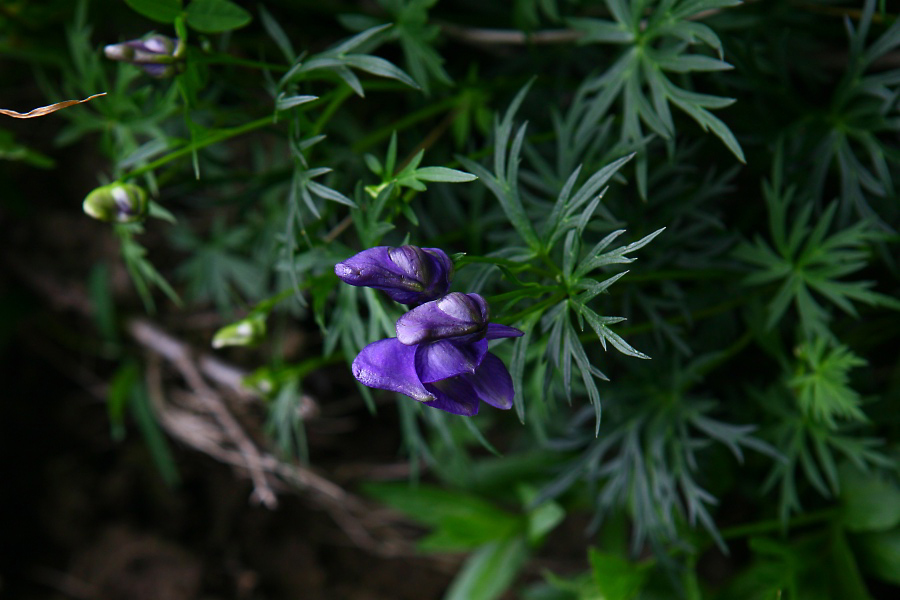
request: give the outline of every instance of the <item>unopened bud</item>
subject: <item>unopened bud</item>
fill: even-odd
[[[96,219],[107,222],[128,223],[143,220],[148,211],[148,200],[146,192],[141,188],[132,184],[115,183],[97,188],[88,194],[83,203],[83,212]]]
[[[264,315],[254,315],[246,318],[226,326],[217,331],[212,341],[213,348],[220,348],[228,346],[251,346],[261,341],[266,336],[266,324]]]
[[[123,43],[107,45],[104,49],[105,56],[112,60],[127,62],[139,66],[150,76],[156,78],[163,78],[170,77],[176,73],[176,67],[185,52],[181,42],[160,34],[154,34],[141,39],[128,41]]]
[[[368,249],[335,265],[335,274],[348,285],[369,287],[383,291],[396,302],[409,305],[418,305],[443,296],[447,291],[453,272],[453,263],[441,249],[420,247],[408,245],[397,248],[382,246]]]

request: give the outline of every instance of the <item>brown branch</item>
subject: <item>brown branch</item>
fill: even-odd
[[[328,512],[341,529],[355,545],[382,556],[413,555],[414,549],[407,539],[391,529],[383,515],[374,515],[362,500],[326,478],[300,465],[285,463],[271,454],[259,453],[259,469],[272,477],[271,486],[304,490],[313,502]],[[148,394],[160,425],[172,438],[223,463],[252,472],[248,468],[245,454],[239,450],[232,450],[227,447],[234,445],[222,428],[216,427],[207,419],[165,401],[162,384],[162,371],[159,356],[149,356],[146,369]],[[194,392],[182,392],[182,401],[190,405],[204,405],[204,400]],[[371,532],[388,528],[388,534],[377,537]]]
[[[188,384],[194,391],[206,410],[213,416],[242,456],[254,485],[253,499],[271,509],[277,507],[277,498],[270,486],[262,466],[259,451],[238,422],[225,405],[219,395],[209,385],[203,377],[185,346],[150,323],[141,319],[135,319],[128,324],[128,330],[136,340],[165,357],[179,370]]]
[[[443,33],[462,42],[477,45],[492,45],[499,44],[514,45],[537,44],[556,44],[573,42],[583,36],[582,32],[570,29],[547,30],[537,31],[531,33],[515,30],[465,27],[448,23],[441,23],[440,27]]]
[[[438,22],[442,32],[449,36],[465,43],[476,45],[527,45],[563,44],[574,42],[584,36],[583,32],[572,29],[554,29],[529,32],[518,30],[486,28],[467,27],[445,22]],[[685,20],[698,21],[719,13],[722,9],[709,9],[690,16]],[[647,28],[648,19],[643,19],[640,24],[641,31]]]

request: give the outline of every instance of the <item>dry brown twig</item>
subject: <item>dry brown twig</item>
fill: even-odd
[[[253,499],[271,509],[277,507],[277,498],[270,486],[262,466],[259,450],[224,404],[221,398],[204,379],[185,346],[142,319],[136,319],[129,323],[128,330],[135,339],[143,345],[161,354],[177,368],[202,404],[204,409],[213,416],[225,433],[229,440],[240,452],[254,485]]]
[[[246,446],[238,447],[224,426],[217,427],[207,418],[166,401],[163,387],[162,354],[148,356],[146,373],[148,393],[159,423],[172,438],[223,463],[249,472],[255,488],[259,491],[258,478],[264,478],[266,487],[274,494],[274,489],[299,489],[307,492],[314,503],[326,510],[355,545],[382,556],[412,555],[414,549],[408,540],[394,531],[390,525],[392,519],[385,519],[384,515],[375,513],[360,499],[329,480],[302,466],[285,462],[254,447],[256,455],[256,479],[248,466]],[[183,405],[207,409],[209,400],[194,390],[176,395]],[[376,536],[373,531],[380,531],[381,535]]]

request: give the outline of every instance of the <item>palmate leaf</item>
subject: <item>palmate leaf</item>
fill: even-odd
[[[744,242],[735,249],[733,256],[755,268],[744,280],[746,285],[780,284],[768,304],[767,328],[772,328],[782,319],[788,307],[793,303],[800,317],[802,329],[807,336],[831,336],[828,329],[829,313],[812,292],[816,293],[851,316],[857,316],[854,302],[900,309],[900,301],[871,290],[875,282],[867,281],[846,282],[840,279],[864,268],[868,262],[868,248],[884,236],[863,221],[828,236],[838,205],[833,202],[821,216],[815,226],[811,227],[813,205],[807,202],[794,215],[788,210],[795,201],[793,190],[780,191],[780,174],[776,172],[773,184],[764,185],[764,193],[769,213],[772,246],[758,236],[753,243]]]
[[[900,163],[900,150],[891,142],[900,130],[897,98],[900,93],[900,69],[883,72],[869,72],[873,62],[900,45],[900,21],[896,21],[866,48],[866,42],[875,12],[876,0],[866,0],[856,28],[846,20],[849,41],[848,66],[832,95],[829,107],[818,119],[806,120],[813,123],[812,133],[816,141],[812,155],[815,166],[810,173],[814,198],[822,197],[830,169],[835,168],[840,179],[842,208],[839,221],[846,222],[853,212],[863,218],[884,221],[894,208],[885,203],[881,214],[870,206],[870,197],[889,199],[895,196],[894,173]]]
[[[519,191],[519,163],[525,136],[526,124],[521,125],[511,143],[514,116],[525,97],[532,83],[529,83],[520,90],[510,105],[502,119],[495,117],[494,132],[494,173],[478,163],[464,156],[456,156],[457,160],[484,183],[497,199],[512,225],[531,251],[535,253],[540,252],[541,242],[522,201]]]
[[[809,416],[832,427],[835,427],[835,417],[856,421],[866,421],[865,415],[859,407],[860,395],[848,385],[848,374],[851,369],[865,365],[866,361],[853,354],[848,347],[840,345],[830,349],[824,338],[817,338],[813,341],[807,341],[796,350],[798,361],[795,374],[789,379],[788,384],[795,392],[800,409]]]
[[[840,491],[837,465],[840,458],[845,458],[862,469],[894,467],[893,461],[877,449],[881,444],[880,440],[862,437],[857,434],[826,432],[796,420],[780,424],[774,431],[773,445],[779,448],[785,456],[785,460],[775,464],[763,486],[763,491],[769,491],[777,486],[779,490],[779,518],[786,523],[791,514],[802,509],[798,487],[803,477],[821,496],[830,497]]]
[[[412,78],[401,69],[389,61],[372,55],[352,52],[379,33],[391,26],[389,24],[371,28],[323,52],[307,58],[301,57],[288,71],[279,82],[280,90],[302,79],[305,73],[321,69],[330,70],[342,79],[361,97],[365,95],[361,84],[350,68],[357,69],[378,76],[396,80],[416,89],[420,87]]]
[[[209,239],[200,239],[185,227],[177,228],[173,235],[173,242],[180,249],[189,253],[189,257],[178,269],[179,276],[186,281],[189,295],[198,302],[213,301],[221,312],[227,312],[234,304],[236,292],[240,292],[245,299],[259,299],[264,293],[265,273],[256,262],[247,258],[243,251],[249,243],[252,232],[248,228],[240,227],[227,228],[223,219],[215,219]]]
[[[394,27],[389,32],[390,38],[398,40],[403,51],[406,65],[413,77],[419,84],[425,94],[429,94],[432,81],[448,85],[452,84],[452,80],[442,66],[443,59],[434,47],[434,43],[440,31],[437,25],[429,24],[428,10],[436,4],[436,0],[380,0],[380,4],[386,9],[395,23]]]
[[[116,226],[116,231],[120,239],[122,256],[133,283],[147,311],[151,313],[155,312],[155,304],[151,291],[154,286],[159,288],[174,303],[180,307],[181,301],[179,295],[146,257],[147,252],[145,248],[134,239],[134,234],[144,232],[141,224],[122,224]]]
[[[604,252],[607,247],[626,230],[619,230],[612,232],[595,245],[580,262],[573,275],[580,279],[596,269],[605,266],[615,264],[628,264],[637,259],[626,255],[645,246],[666,229],[663,227],[635,242]]]
[[[717,543],[722,544],[711,511],[718,501],[704,486],[706,476],[702,467],[714,447],[709,441],[716,442],[731,452],[739,462],[743,462],[743,451],[749,449],[771,456],[778,456],[773,447],[754,436],[754,426],[728,424],[710,416],[717,404],[689,396],[677,373],[670,371],[660,374],[657,367],[653,376],[644,378],[641,386],[627,388],[620,385],[611,391],[615,404],[622,406],[649,402],[653,410],[636,413],[625,423],[619,422],[601,437],[580,439],[575,447],[582,446],[582,453],[563,469],[560,476],[543,488],[539,499],[555,498],[580,481],[587,481],[592,487],[597,515],[593,526],[598,526],[601,519],[624,509],[632,518],[632,548],[641,548],[646,541],[665,544],[684,537],[683,526],[687,524],[704,528]],[[552,440],[550,444],[559,443],[573,450],[570,432],[565,440]]]
[[[378,196],[380,192],[389,186],[393,186],[395,193],[399,193],[400,188],[408,188],[419,192],[427,190],[426,182],[461,183],[470,182],[477,179],[476,175],[455,169],[439,166],[419,167],[424,157],[424,149],[420,150],[412,157],[400,171],[395,174],[394,169],[397,156],[397,137],[395,131],[391,138],[383,167],[381,161],[373,155],[367,153],[364,158],[370,170],[381,177],[381,182],[376,185],[365,186],[365,190],[374,198]],[[408,209],[408,204],[403,206]]]
[[[314,179],[331,172],[332,168],[324,167],[305,169],[298,164],[293,175],[289,196],[289,202],[295,203],[298,196],[302,199],[305,205],[316,218],[320,218],[320,213],[312,197],[314,195],[320,198],[355,208],[356,204],[353,200],[336,190],[315,181]]]
[[[669,105],[676,107],[696,121],[704,131],[712,131],[741,162],[745,161],[741,146],[727,125],[709,111],[733,104],[733,99],[696,93],[676,85],[665,73],[687,74],[731,69],[731,65],[722,60],[722,45],[715,33],[706,26],[688,20],[705,11],[739,5],[739,0],[660,0],[654,3],[636,3],[626,0],[610,0],[606,3],[615,21],[583,18],[570,20],[568,24],[584,33],[579,43],[611,43],[625,46],[623,52],[610,68],[594,81],[596,108],[584,116],[594,122],[606,112],[617,96],[622,102],[621,141],[634,144],[645,137],[642,124],[664,139],[671,139],[676,132]],[[637,167],[639,191],[646,197],[646,160],[639,156]],[[701,43],[717,52],[717,58],[691,52],[690,47]]]
[[[573,361],[581,375],[584,389],[595,412],[595,434],[599,433],[601,414],[600,396],[594,378],[608,380],[605,374],[592,363],[572,322],[573,317],[577,320],[580,330],[584,330],[585,321],[596,333],[605,351],[607,342],[623,354],[637,358],[650,358],[634,348],[608,327],[625,319],[619,317],[603,317],[586,305],[626,274],[620,273],[601,281],[585,277],[589,272],[606,265],[631,262],[635,259],[626,255],[630,252],[641,248],[660,233],[661,229],[635,242],[609,251],[602,251],[624,231],[614,232],[599,242],[576,269],[575,264],[578,258],[580,245],[576,230],[571,230],[567,233],[561,277],[572,286],[570,297],[553,306],[541,319],[542,329],[548,333],[546,352],[548,371],[552,364],[561,374],[563,387],[568,399],[571,403]],[[548,372],[547,382],[552,381]],[[577,295],[572,294],[581,290]]]
[[[602,198],[602,194],[597,192],[613,177],[618,170],[635,155],[630,154],[610,164],[593,174],[575,193],[572,192],[581,172],[581,167],[576,168],[567,181],[560,192],[552,211],[546,221],[546,225],[542,234],[542,244],[545,252],[549,252],[561,236],[574,227],[581,233]],[[581,208],[590,200],[586,209]]]

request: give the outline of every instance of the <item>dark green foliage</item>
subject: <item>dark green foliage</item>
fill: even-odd
[[[15,59],[42,65],[38,80],[50,101],[107,91],[107,97],[59,112],[59,145],[87,142],[100,151],[95,187],[117,182],[142,186],[151,198],[147,221],[112,226],[137,295],[149,312],[217,310],[220,346],[263,346],[233,356],[255,371],[246,384],[265,393],[266,439],[285,461],[313,457],[300,408],[307,378],[314,375],[351,381],[349,364],[364,345],[393,335],[402,308],[374,290],[337,285],[333,265],[366,247],[408,244],[443,248],[455,261],[454,291],[480,292],[491,303],[491,321],[521,328],[525,336],[491,348],[509,367],[515,387],[514,412],[484,412],[468,421],[397,396],[395,404],[359,385],[375,429],[397,421],[415,481],[363,486],[366,493],[429,528],[421,550],[469,553],[446,598],[690,598],[868,598],[876,586],[900,585],[900,490],[898,464],[900,282],[898,278],[900,83],[900,19],[875,3],[702,0],[520,0],[513,2],[386,0],[313,10],[306,3],[264,2],[254,14],[227,0],[127,0],[128,32],[105,22],[99,1],[59,7],[71,13],[64,46],[21,45]],[[178,480],[142,380],[139,359],[123,349],[115,318],[130,309],[112,304],[106,271],[97,269],[91,279],[99,335],[123,360],[110,385],[109,413],[115,437],[123,434],[129,406],[164,477]],[[106,62],[98,48],[155,30],[189,44],[175,78],[150,81],[136,65]],[[564,540],[579,547],[583,572],[527,577],[560,523],[573,517],[586,524],[588,536]],[[44,176],[55,165],[26,136],[0,130],[0,156]],[[14,22],[0,25],[0,48],[9,49],[28,34]],[[713,552],[728,557],[724,576],[712,576],[703,563]],[[308,343],[300,355],[290,355],[286,338],[300,330]],[[91,189],[72,190],[73,212]],[[28,20],[44,18],[30,5],[21,9]],[[254,326],[244,338],[233,334],[241,324]]]

